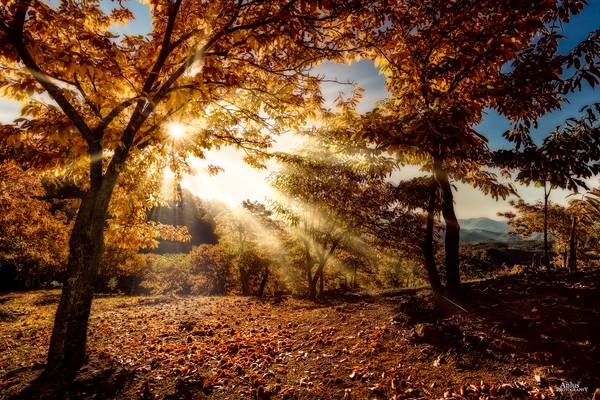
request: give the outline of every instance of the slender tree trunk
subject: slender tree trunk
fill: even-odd
[[[316,273],[309,282],[309,299],[314,301],[317,297],[317,289],[318,273]]]
[[[317,292],[319,285],[319,281],[322,280],[322,276],[324,267],[324,263],[320,260],[317,269],[312,277],[311,281],[309,283],[309,298],[312,300],[316,300],[318,291]],[[322,295],[322,288],[321,286],[321,291],[320,295]]]
[[[307,241],[305,244],[305,265],[306,277],[308,285],[308,295],[309,299],[314,300],[316,299],[316,287],[313,283],[314,277],[312,273],[313,264],[313,260],[310,254],[310,252]]]
[[[426,270],[427,270],[429,282],[434,293],[436,294],[441,292],[442,287],[435,261],[434,246],[434,216],[437,193],[437,186],[435,182],[432,182],[428,201],[427,212],[426,234],[422,244],[422,250],[424,258]]]
[[[212,292],[210,292],[210,294],[217,295],[223,295],[226,293],[227,281],[227,274],[223,271],[219,271],[217,272],[216,281],[214,287],[212,288]]]
[[[263,297],[265,288],[268,281],[269,275],[269,268],[270,267],[266,266],[259,287],[257,294],[257,296],[262,298]]]
[[[577,268],[577,238],[576,234],[577,222],[577,217],[573,216],[572,219],[572,223],[570,235],[569,246],[569,252],[568,267],[571,272],[575,272]]]
[[[249,275],[248,271],[245,268],[241,267],[239,269],[240,276],[240,280],[242,292],[242,295],[246,296],[250,295]]]
[[[324,274],[322,269],[319,274],[319,283],[320,281],[319,288],[319,297],[321,297],[323,296],[324,288]]]
[[[544,260],[547,271],[551,271],[551,265],[549,253],[548,234],[548,199],[551,191],[547,189],[547,184],[544,180],[544,210],[543,219],[544,217],[543,225],[544,247]]]
[[[74,224],[69,243],[69,255],[66,274],[61,297],[55,318],[48,355],[48,361],[45,376],[69,380],[85,362],[88,320],[90,312],[96,278],[104,248],[104,228],[106,220],[108,206],[117,177],[115,173],[100,184],[96,175],[96,182],[83,198]]]
[[[453,195],[447,172],[444,168],[440,158],[434,156],[434,168],[435,178],[442,192],[442,213],[445,223],[445,250],[446,272],[446,288],[450,294],[457,294],[460,290],[460,268],[459,263],[460,227],[454,209],[454,204]]]

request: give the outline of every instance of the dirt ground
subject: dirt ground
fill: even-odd
[[[434,302],[428,290],[407,290],[371,295],[350,295],[317,304],[294,298],[260,300],[240,297],[99,297],[94,300],[89,332],[89,360],[73,383],[59,398],[76,399],[324,399],[549,398],[592,398],[600,383],[600,272],[584,272],[569,276],[558,276],[551,280],[536,276],[509,276],[467,285],[465,298],[459,301],[442,300]],[[0,398],[8,398],[26,387],[41,371],[49,339],[53,315],[59,296],[57,291],[0,294]]]

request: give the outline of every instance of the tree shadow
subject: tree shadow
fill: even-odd
[[[542,384],[559,384],[565,380],[581,384],[591,389],[600,386],[600,278],[600,271],[569,275],[564,274],[548,278],[517,276],[466,285],[463,296],[459,299],[453,299],[433,301],[430,297],[411,297],[399,306],[399,310],[415,328],[417,338],[427,342],[441,351],[454,350],[458,359],[474,359],[472,368],[476,368],[488,360],[504,364],[517,375],[523,373],[522,367],[526,365],[546,369],[547,378],[541,376]],[[460,329],[461,335],[456,335],[456,329]]]
[[[8,400],[28,400],[32,399],[47,400],[70,399],[82,399],[89,398],[106,399],[115,398],[132,380],[135,374],[134,370],[120,367],[84,368],[72,379],[65,377],[59,377],[48,374],[43,370],[44,365],[39,365],[20,371],[13,371],[13,375],[18,376],[20,383],[10,388],[5,395]]]

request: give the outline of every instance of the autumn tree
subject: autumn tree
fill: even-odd
[[[98,2],[61,2],[55,7],[40,0],[10,0],[0,5],[0,83],[2,94],[25,102],[22,119],[1,128],[2,152],[19,159],[29,166],[42,169],[72,163],[80,166],[79,171],[85,178],[85,190],[70,238],[67,273],[50,343],[46,377],[69,378],[84,363],[87,326],[95,278],[104,248],[103,232],[113,192],[129,160],[139,157],[145,148],[163,156],[169,151],[165,123],[184,119],[192,128],[178,152],[202,157],[204,150],[228,144],[263,148],[270,143],[269,133],[286,126],[293,117],[305,117],[320,100],[317,79],[308,73],[309,66],[327,57],[334,58],[354,43],[351,29],[353,8],[345,2],[255,1],[228,1],[204,2],[181,0],[155,0],[148,2],[152,17],[153,32],[145,36],[117,36],[111,30],[112,24],[128,22],[133,14],[121,2],[107,15]]]
[[[393,246],[406,246],[414,237],[412,229],[418,229],[409,211],[399,206],[395,201],[393,186],[384,179],[389,173],[390,163],[383,157],[372,160],[334,153],[329,149],[322,147],[316,149],[309,146],[299,153],[279,156],[283,167],[271,176],[271,184],[277,190],[278,196],[273,202],[275,212],[288,223],[293,234],[301,241],[303,249],[303,267],[308,289],[308,296],[313,300],[317,295],[317,286],[323,291],[325,270],[331,258],[341,249],[356,253],[357,247],[365,235],[370,235],[384,241],[393,237]],[[388,232],[402,227],[405,234],[404,238],[394,237]]]
[[[546,268],[550,270],[551,264],[548,241],[549,207],[549,197],[553,189],[558,188],[567,189],[576,193],[581,189],[588,189],[585,180],[600,173],[600,128],[598,116],[600,112],[600,103],[584,108],[584,114],[579,118],[569,119],[562,127],[558,127],[543,140],[542,144],[538,145],[531,139],[528,126],[524,124],[512,130],[505,133],[505,137],[516,144],[513,150],[499,150],[496,155],[497,163],[508,170],[517,171],[515,179],[520,182],[527,185],[532,184],[543,188],[543,215],[544,255]]]
[[[215,218],[216,224],[216,232],[219,237],[219,243],[225,252],[229,254],[233,269],[237,274],[241,292],[244,296],[253,295],[262,296],[270,274],[269,269],[270,264],[269,247],[267,242],[268,232],[247,208],[243,207],[242,209],[228,210],[224,211]],[[260,207],[254,203],[244,202],[247,206],[255,208]]]
[[[390,28],[380,31],[370,42],[371,55],[385,75],[390,98],[382,108],[390,115],[383,119],[375,115],[365,124],[357,123],[354,136],[365,138],[369,142],[401,157],[406,148],[417,146],[412,158],[427,165],[426,169],[434,178],[442,198],[441,208],[445,223],[445,252],[448,290],[455,293],[460,289],[459,255],[460,230],[454,209],[454,201],[451,180],[456,170],[469,171],[465,176],[470,180],[491,183],[499,190],[489,191],[503,198],[508,192],[495,184],[493,174],[484,168],[491,158],[486,139],[475,130],[486,108],[494,108],[513,121],[525,120],[531,121],[560,105],[565,93],[581,88],[581,81],[596,82],[597,70],[598,31],[593,33],[567,54],[557,54],[560,26],[583,8],[585,1],[534,1],[528,2],[456,1],[429,0],[417,3],[392,4],[379,10],[388,18]],[[560,76],[561,67],[573,67],[574,72],[567,80]]]
[[[232,259],[231,254],[226,251],[223,246],[218,245],[203,244],[193,249],[191,255],[192,273],[202,275],[206,281],[206,290],[208,294],[215,295],[222,295],[226,294],[231,284],[230,280],[231,274]]]
[[[67,257],[67,248],[65,244],[71,227],[65,213],[60,210],[53,210],[53,204],[44,200],[46,192],[39,177],[31,171],[23,171],[15,162],[7,160],[0,162],[0,215],[0,265],[4,266],[8,265],[12,266],[25,282],[25,287],[29,287],[35,276],[40,275],[46,270],[60,271]]]
[[[420,3],[407,12],[401,7],[388,9],[391,28],[382,32],[373,45],[373,56],[381,70],[386,76],[386,86],[391,96],[390,100],[357,126],[361,128],[356,135],[397,155],[401,161],[409,158],[424,166],[434,179],[442,199],[441,208],[445,223],[445,243],[447,290],[456,293],[460,289],[459,256],[460,227],[454,209],[454,197],[451,183],[452,175],[475,182],[481,180],[498,188],[498,195],[505,195],[507,191],[497,186],[494,177],[482,168],[490,158],[485,138],[475,131],[474,126],[481,120],[483,111],[490,101],[478,90],[491,84],[500,77],[500,67],[513,58],[516,51],[525,45],[539,27],[535,22],[544,16],[545,6],[536,2],[519,3],[458,1],[454,2],[432,0]]]
[[[345,143],[359,139],[368,148],[376,154],[388,153],[393,155],[397,171],[406,165],[415,165],[420,167],[423,175],[415,179],[397,182],[395,191],[397,201],[414,212],[420,212],[424,214],[422,237],[416,240],[421,246],[423,260],[432,288],[437,294],[445,290],[456,293],[460,280],[457,257],[459,228],[454,209],[454,203],[450,179],[470,185],[495,198],[504,198],[515,192],[510,184],[503,183],[492,169],[493,153],[488,147],[486,138],[469,127],[460,140],[442,142],[446,152],[443,170],[435,155],[440,148],[440,139],[427,129],[415,131],[416,127],[399,115],[392,100],[387,100],[371,111],[361,116],[351,109],[336,116],[328,126],[330,134]],[[444,215],[445,227],[446,283],[444,289],[438,273],[434,253],[436,230],[435,217],[440,214]]]
[[[590,247],[595,248],[596,251],[600,250],[600,188],[593,188],[585,197],[585,206],[582,213],[583,215],[582,221],[588,224],[590,231],[589,237],[591,240]]]
[[[571,214],[571,232],[569,240],[569,251],[568,266],[571,271],[576,271],[578,260],[578,248],[583,247],[593,252],[600,248],[600,189],[594,188],[578,199],[574,199],[569,202],[569,207]],[[578,233],[583,230],[585,236]]]
[[[553,246],[556,254],[561,256],[563,265],[566,268],[571,251],[570,245],[572,238],[581,237],[585,236],[585,231],[581,228],[573,232],[572,222],[575,215],[574,210],[568,208],[554,203],[543,204],[545,202],[528,203],[522,200],[517,201],[511,201],[510,204],[514,209],[514,211],[502,212],[497,215],[507,218],[508,223],[511,227],[509,234],[516,235],[526,238],[530,238],[534,235],[542,232],[546,229],[545,239],[552,234],[553,242]]]

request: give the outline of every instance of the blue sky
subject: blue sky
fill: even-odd
[[[193,160],[199,174],[185,177],[182,185],[200,197],[220,199],[233,206],[248,198],[261,200],[273,194],[264,180],[269,172],[254,170],[243,163],[241,155],[230,148],[216,152],[210,152],[205,160]],[[356,82],[366,90],[359,107],[362,112],[372,108],[376,101],[386,97],[383,77],[370,61],[361,61],[348,65],[325,63],[317,68],[317,72],[331,79]],[[565,104],[562,109],[547,115],[539,121],[539,126],[534,132],[534,138],[538,141],[569,117],[577,115],[582,106],[595,102],[600,102],[600,90],[586,86],[581,92],[569,96],[569,103]],[[458,185],[456,197],[457,214],[462,218],[485,216],[494,218],[498,211],[507,209],[508,205],[505,201],[497,202],[463,185]],[[563,28],[566,39],[561,42],[561,50],[566,51],[586,36],[588,32],[597,29],[600,25],[600,0],[590,0],[589,5],[582,14],[576,16]],[[123,1],[132,11],[136,18],[128,24],[114,27],[114,32],[119,34],[144,35],[152,30],[149,8],[136,0]],[[511,127],[509,122],[492,110],[488,110],[482,122],[477,126],[477,130],[488,138],[492,148],[505,147],[506,143],[502,137],[502,133]],[[18,116],[20,107],[18,103],[0,98],[0,122],[8,123]],[[332,101],[340,91],[347,91],[347,86],[325,83],[323,87],[323,92],[328,102]],[[540,191],[536,188],[519,187],[519,193],[525,200],[534,201],[540,199]],[[216,176],[207,176],[202,172],[204,165],[217,163],[223,166],[226,171]],[[291,148],[299,143],[299,139],[291,135],[285,135],[277,140],[280,148]],[[552,200],[563,203],[568,192],[558,191],[553,195]],[[403,178],[416,174],[415,168],[407,168],[398,175]],[[106,0],[102,0],[101,4],[108,12],[116,3]],[[600,187],[600,179],[595,178],[589,183]],[[55,4],[57,0],[52,0],[50,4]]]

